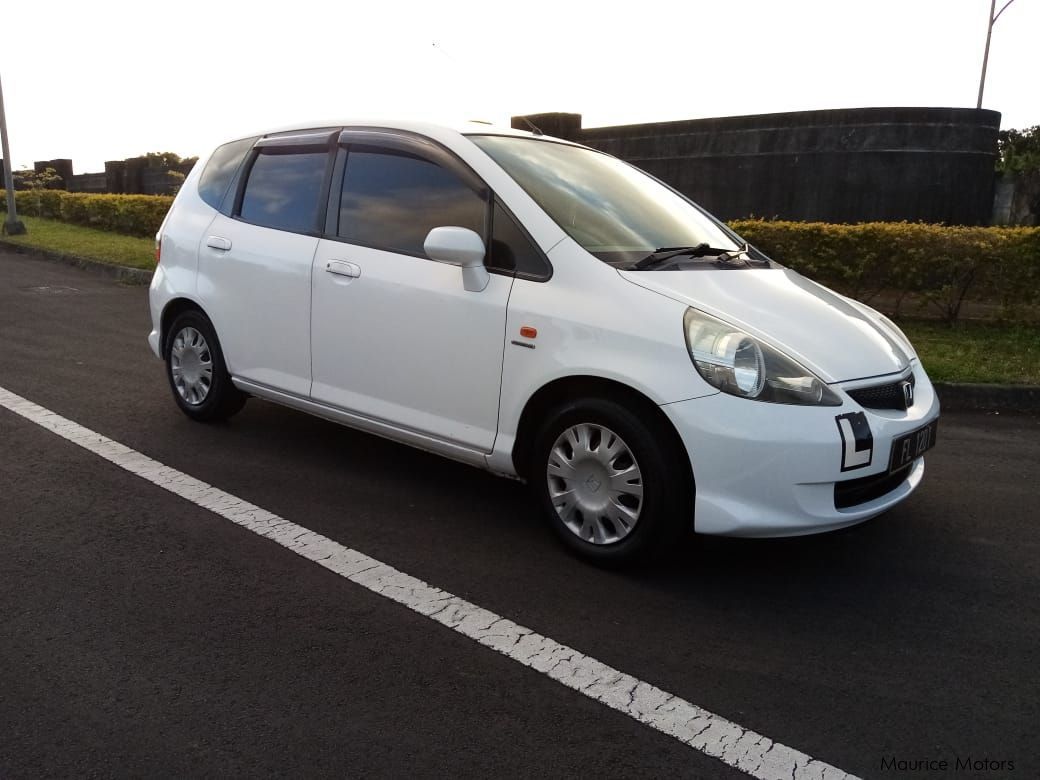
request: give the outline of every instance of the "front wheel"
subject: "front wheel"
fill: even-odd
[[[234,386],[228,373],[214,328],[207,317],[199,311],[191,310],[178,315],[169,328],[165,342],[166,373],[176,404],[187,416],[197,421],[207,422],[227,419],[239,411],[248,397]]]
[[[622,564],[650,556],[666,548],[685,529],[692,527],[692,497],[687,470],[681,467],[682,457],[666,424],[649,415],[638,415],[615,401],[604,399],[589,399],[567,403],[551,414],[536,436],[529,478],[555,531],[570,548],[587,559],[607,564]]]

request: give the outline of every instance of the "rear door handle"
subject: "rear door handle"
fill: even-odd
[[[219,250],[226,251],[230,250],[232,246],[232,242],[228,239],[217,236],[208,236],[206,242],[208,247]]]
[[[351,262],[336,259],[327,261],[325,270],[329,273],[352,278],[358,278],[361,274],[361,270],[359,266]]]

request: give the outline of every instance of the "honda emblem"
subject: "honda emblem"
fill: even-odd
[[[903,381],[901,384],[906,409],[912,406],[914,399],[914,392],[913,385],[908,381]]]

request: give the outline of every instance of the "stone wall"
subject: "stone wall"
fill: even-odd
[[[987,224],[996,216],[1014,222],[1017,214],[1030,208],[1033,184],[1018,185],[1010,195],[1003,190],[1006,206],[994,205],[995,165],[1000,113],[987,110],[947,108],[861,108],[702,119],[583,129],[581,114],[557,113],[513,117],[512,126],[530,130],[529,122],[547,134],[573,140],[621,157],[669,183],[723,219],[759,217],[807,221],[850,222],[907,220],[957,224]],[[104,174],[73,175],[71,160],[37,161],[35,168],[55,167],[70,189],[95,192],[162,194],[173,192],[177,182],[162,169],[150,168],[142,158],[106,162]],[[104,175],[104,190],[98,189]],[[190,165],[179,171],[188,174]]]
[[[108,191],[106,174],[102,172],[100,173],[90,173],[73,175],[68,183],[67,188],[70,192],[82,192],[103,194]]]
[[[996,225],[1040,225],[1040,170],[1014,174],[1006,173],[997,178],[992,223]]]
[[[193,163],[178,165],[171,169],[156,167],[145,159],[139,157],[105,162],[105,172],[74,174],[72,160],[62,159],[34,162],[34,169],[39,172],[52,167],[62,178],[62,183],[56,188],[63,188],[75,192],[84,192],[118,194],[143,194],[162,195],[173,194],[181,180],[168,174],[170,169],[186,176],[190,171]]]

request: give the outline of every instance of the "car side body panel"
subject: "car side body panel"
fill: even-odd
[[[312,332],[313,380],[311,399],[448,442],[489,453],[494,442],[498,419],[498,385],[501,380],[504,324],[513,277],[493,273],[483,291],[466,291],[460,267],[393,252],[324,239],[319,244],[313,271],[313,321]],[[349,264],[351,276],[338,273],[335,264]]]
[[[318,242],[317,237],[267,228],[217,214],[198,244],[197,297],[213,323],[220,339],[230,373],[234,376],[304,396],[309,395],[311,379],[310,348],[311,267]],[[211,238],[229,242],[229,250],[210,246]]]
[[[202,201],[197,192],[198,180],[205,166],[206,158],[202,158],[189,173],[164,220],[157,235],[162,237],[161,260],[155,271],[151,284],[150,301],[153,328],[148,338],[149,344],[156,355],[162,359],[160,325],[163,313],[171,301],[180,298],[198,301],[196,283],[199,244],[216,212]]]
[[[685,306],[662,295],[627,284],[611,267],[591,257],[569,237],[547,253],[554,269],[552,279],[544,283],[516,280],[510,300],[499,419],[499,433],[488,467],[499,473],[514,474],[512,452],[525,404],[540,388],[558,379],[574,376],[586,376],[612,380],[633,389],[659,405],[719,393],[694,371],[684,341],[682,323]],[[521,331],[525,326],[537,329],[536,339],[523,338]]]

